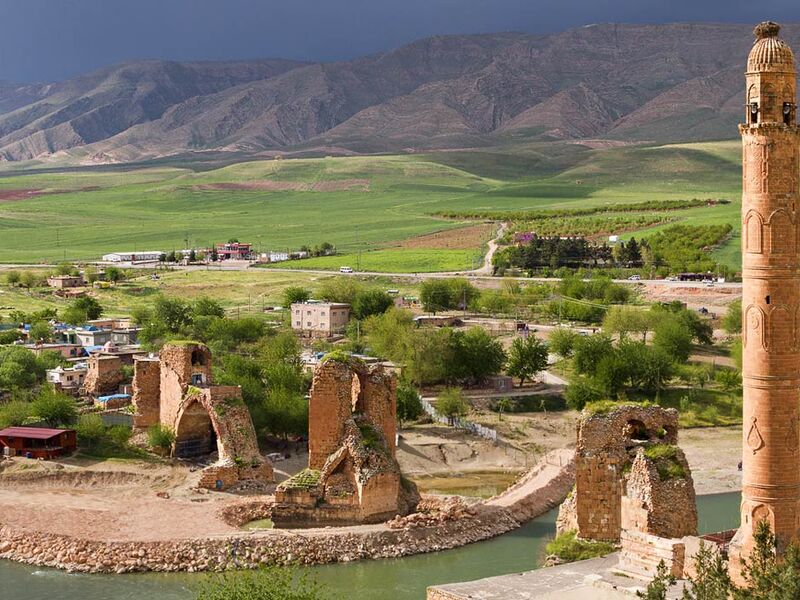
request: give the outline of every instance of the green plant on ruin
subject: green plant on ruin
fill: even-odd
[[[367,449],[376,450],[382,450],[384,447],[381,437],[371,424],[365,423],[359,423],[358,427],[361,434],[361,445]]]
[[[317,486],[321,476],[321,472],[317,470],[306,468],[280,484],[283,489],[309,489]]]
[[[546,554],[557,556],[559,560],[566,563],[600,557],[607,555],[615,551],[616,547],[613,543],[591,540],[578,539],[576,531],[572,530],[563,533],[557,536],[546,544]]]
[[[644,455],[654,462],[660,479],[663,481],[686,478],[687,474],[685,468],[678,460],[679,452],[677,447],[669,444],[658,444],[644,448]]]

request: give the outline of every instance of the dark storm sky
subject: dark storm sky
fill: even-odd
[[[587,24],[605,22],[651,23],[681,21],[704,21],[752,23],[763,20],[800,21],[800,2],[794,0],[354,0],[0,0],[0,79],[23,82],[64,79],[101,66],[133,58],[202,59],[226,59],[264,57],[281,57],[312,60],[344,59],[392,48],[412,40],[436,34],[517,31],[547,33]]]

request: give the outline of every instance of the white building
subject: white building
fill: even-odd
[[[164,253],[161,251],[144,251],[140,252],[121,252],[106,254],[102,256],[102,260],[108,262],[145,262],[158,261]]]
[[[57,388],[66,391],[74,391],[81,387],[87,374],[88,370],[85,364],[80,364],[70,368],[59,367],[52,369],[46,371],[46,380]]]

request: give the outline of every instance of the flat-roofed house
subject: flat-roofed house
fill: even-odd
[[[350,310],[350,304],[338,303],[312,302],[296,303],[291,305],[291,322],[293,330],[314,337],[328,337],[345,331],[349,322]]]

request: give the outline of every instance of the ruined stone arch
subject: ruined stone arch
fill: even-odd
[[[782,209],[778,209],[769,216],[768,227],[770,242],[770,253],[781,255],[794,254],[796,241],[795,238],[794,223],[792,218],[786,210]]]
[[[747,213],[744,222],[744,245],[746,252],[750,253],[761,254],[763,251],[763,220],[760,214],[756,210],[752,210]]]
[[[198,398],[192,398],[186,402],[177,415],[174,428],[175,434],[175,454],[179,457],[185,457],[196,456],[209,453],[215,449],[219,450],[219,434],[212,419],[209,411]]]
[[[746,347],[752,343],[759,344],[762,348],[766,348],[764,331],[765,317],[763,310],[758,306],[751,304],[745,309],[743,327],[743,346]]]

